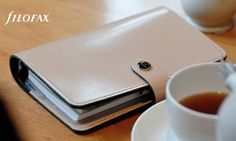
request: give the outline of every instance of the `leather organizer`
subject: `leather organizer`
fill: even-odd
[[[166,82],[171,75],[179,69],[188,65],[205,62],[213,62],[221,60],[226,57],[226,53],[218,46],[201,33],[193,28],[183,19],[173,12],[165,8],[157,8],[152,10],[123,19],[86,32],[46,44],[12,55],[10,59],[10,66],[12,74],[15,80],[21,88],[61,121],[74,131],[86,131],[144,106],[151,102],[140,102],[114,112],[97,119],[86,122],[71,121],[68,117],[51,102],[32,90],[26,82],[30,72],[40,80],[42,85],[44,85],[59,96],[64,102],[72,107],[84,107],[104,101],[114,100],[118,97],[122,97],[133,91],[147,89],[152,101],[158,102],[164,99],[165,95],[165,86]]]

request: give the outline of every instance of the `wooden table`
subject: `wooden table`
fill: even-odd
[[[9,56],[14,53],[28,49],[44,43],[82,32],[113,21],[156,7],[159,0],[132,0],[128,1],[124,0],[66,0],[68,1],[60,0],[17,0],[2,0],[0,3],[0,81],[0,99],[3,100],[6,107],[20,136],[23,141],[46,141],[44,140],[73,141],[77,140],[84,141],[129,141],[132,127],[138,115],[131,117],[87,135],[79,135],[75,134],[50,114],[21,90],[17,85],[10,74],[9,65]],[[223,48],[226,50],[229,59],[236,63],[236,28],[234,28],[229,31],[221,35],[206,35],[209,37]],[[3,27],[11,10],[18,14],[50,14],[50,23],[11,23]]]

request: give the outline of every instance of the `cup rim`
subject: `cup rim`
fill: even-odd
[[[166,87],[166,98],[170,100],[174,105],[178,107],[178,109],[182,110],[187,113],[198,117],[210,119],[216,119],[218,118],[218,114],[216,115],[209,114],[196,111],[186,107],[181,104],[176,100],[175,99],[171,94],[170,90],[170,86],[173,80],[173,78],[185,71],[189,69],[194,67],[205,66],[209,66],[218,65],[218,63],[198,63],[200,64],[196,64],[190,65],[179,70],[171,76],[171,77],[168,81]]]

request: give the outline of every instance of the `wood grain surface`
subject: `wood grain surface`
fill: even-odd
[[[55,40],[89,30],[104,24],[150,9],[158,6],[158,0],[118,0],[120,1],[112,0],[33,0],[1,0],[0,3],[0,98],[4,103],[17,130],[22,141],[104,141],[129,141],[132,127],[138,115],[126,119],[86,135],[78,135],[74,133],[66,127],[27,95],[17,86],[10,73],[9,64],[9,56],[14,53],[21,51]],[[231,61],[236,62],[236,27],[221,35],[206,35],[226,50],[228,57]],[[15,11],[16,14],[50,14],[49,18],[51,22],[45,23],[10,23],[4,26],[10,11]]]

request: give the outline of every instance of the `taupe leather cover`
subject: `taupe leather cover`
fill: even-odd
[[[196,63],[217,61],[224,58],[226,55],[224,51],[198,31],[189,26],[184,20],[174,13],[164,8],[157,8],[107,25],[87,32],[43,45],[13,55],[12,58],[16,57],[23,61],[29,68],[49,86],[61,96],[68,103],[75,106],[82,106],[119,95],[125,94],[126,92],[144,87],[144,86],[151,85],[154,92],[156,93],[157,101],[163,99],[163,93],[164,89],[160,90],[160,88],[164,88],[165,82],[175,71],[185,66]],[[152,65],[152,70],[145,72],[135,69],[135,62],[140,59],[149,61]],[[162,87],[158,87],[159,81]],[[14,74],[14,69],[11,70]]]

